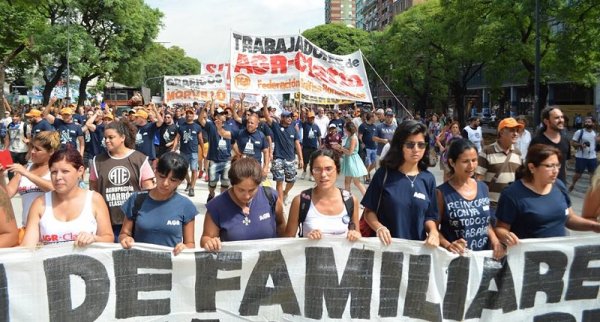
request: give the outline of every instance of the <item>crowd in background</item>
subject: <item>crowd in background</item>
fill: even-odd
[[[265,96],[259,104],[248,104],[243,93],[238,100],[223,104],[215,101],[178,106],[148,104],[129,107],[120,113],[112,106],[79,107],[74,105],[59,106],[53,97],[45,107],[14,109],[5,101],[8,116],[0,121],[3,148],[8,149],[14,163],[0,167],[0,200],[5,217],[14,219],[9,199],[20,193],[23,207],[23,222],[3,221],[0,227],[1,246],[28,246],[73,241],[80,247],[95,242],[117,242],[127,249],[139,241],[172,247],[175,255],[187,248],[194,248],[194,221],[197,211],[190,199],[176,191],[185,180],[185,194],[192,198],[199,183],[208,185],[207,211],[200,246],[208,250],[220,250],[221,242],[295,236],[319,239],[327,235],[344,235],[351,241],[375,235],[386,245],[396,238],[424,241],[427,246],[444,248],[454,253],[491,249],[496,259],[506,255],[506,248],[516,244],[519,239],[564,236],[567,228],[600,232],[596,218],[600,215],[600,175],[597,169],[597,152],[600,145],[593,117],[576,118],[578,130],[568,138],[563,112],[555,105],[542,110],[542,124],[529,132],[526,117],[500,119],[493,142],[486,142],[478,117],[471,117],[464,126],[449,116],[433,114],[423,117],[393,110],[353,104],[328,108],[317,105],[286,105],[275,109]],[[592,178],[581,217],[572,211],[569,193],[586,170]],[[297,180],[314,180],[314,187],[294,197],[288,195]],[[575,177],[566,178],[566,163],[575,150]],[[438,165],[444,174],[444,182],[438,184],[428,168]],[[337,176],[344,176],[344,188],[336,187]],[[274,189],[265,183],[269,177],[276,183]],[[284,206],[291,202],[289,216],[284,213]],[[361,196],[350,193],[353,184]]]

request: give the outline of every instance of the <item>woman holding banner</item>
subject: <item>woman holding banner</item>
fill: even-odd
[[[435,191],[436,186],[435,178],[427,169],[429,164],[428,155],[427,129],[425,125],[417,121],[409,120],[401,123],[396,130],[390,144],[390,150],[381,162],[381,166],[376,172],[361,202],[365,208],[364,215],[367,223],[385,245],[389,245],[394,237],[412,240],[424,240],[426,245],[435,247],[439,246],[438,219],[438,212]]]
[[[478,154],[476,145],[467,139],[454,139],[447,150],[448,166],[450,170],[450,179],[437,188],[437,202],[440,215],[440,246],[453,253],[462,254],[469,250],[475,251],[492,249],[494,258],[499,259],[505,255],[505,249],[499,241],[491,225],[490,204],[487,185],[483,182],[472,179],[478,163]]]
[[[263,174],[261,166],[255,158],[242,158],[232,163],[228,173],[231,185],[227,192],[219,195],[206,204],[207,211],[205,216],[203,234],[201,240],[201,247],[209,251],[220,251],[222,241],[256,240],[283,236],[286,225],[282,203],[275,190],[261,185]]]
[[[337,176],[340,171],[340,163],[334,152],[328,149],[320,149],[310,155],[309,167],[316,184],[315,187],[304,191],[293,199],[290,209],[285,235],[293,238],[300,227],[300,236],[312,239],[320,239],[325,235],[345,235],[349,241],[356,241],[361,237],[358,227],[358,200],[352,196],[350,192],[336,187]]]
[[[176,152],[167,152],[161,156],[157,163],[156,170],[157,185],[147,193],[143,192],[136,192],[123,204],[122,209],[125,216],[119,238],[120,245],[127,249],[131,248],[135,242],[140,242],[173,247],[173,255],[178,255],[183,249],[195,247],[194,227],[197,211],[191,200],[177,193],[176,189],[186,177],[189,165],[185,158]]]
[[[561,165],[561,153],[557,148],[543,144],[535,144],[528,149],[526,162],[517,173],[517,177],[521,178],[503,190],[500,196],[496,213],[497,220],[496,231],[499,240],[506,246],[516,245],[520,239],[533,238],[561,237],[566,235],[566,228],[579,231],[589,231],[600,232],[600,223],[577,216],[571,207],[571,201],[566,186],[562,181],[557,179]]]
[[[79,188],[79,181],[85,170],[81,154],[73,146],[68,146],[54,153],[48,161],[54,191],[48,192],[34,201],[29,212],[25,234],[21,246],[31,247],[35,246],[40,242],[44,244],[51,244],[75,241],[75,246],[85,246],[95,242],[112,242],[113,238],[109,218],[108,209],[101,195],[96,192]]]

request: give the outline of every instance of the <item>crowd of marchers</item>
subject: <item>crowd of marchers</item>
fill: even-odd
[[[111,106],[61,106],[53,97],[47,106],[15,108],[4,102],[8,115],[0,121],[0,135],[4,149],[9,151],[12,160],[0,163],[0,246],[7,247],[72,242],[80,248],[95,242],[114,242],[131,249],[137,241],[171,247],[175,256],[185,249],[200,247],[210,251],[219,251],[223,242],[297,236],[315,239],[338,234],[352,241],[376,236],[385,246],[402,239],[424,241],[424,245],[462,254],[468,251],[491,250],[498,259],[522,239],[566,236],[567,229],[600,232],[600,173],[597,169],[597,153],[600,142],[593,117],[586,118],[572,137],[566,137],[564,115],[558,106],[548,106],[541,112],[542,124],[530,133],[525,118],[505,118],[498,122],[496,140],[486,145],[478,118],[473,116],[464,126],[446,115],[398,118],[394,110],[355,105],[339,108],[296,104],[274,109],[266,95],[259,104],[247,104],[244,93],[229,103],[208,102],[177,106],[146,104],[126,109],[119,116]],[[194,221],[198,211],[190,199],[200,184],[207,184],[209,192],[200,245],[195,244]],[[586,170],[592,179],[584,201],[582,216],[573,211],[569,193]],[[297,179],[314,181],[314,186],[295,196],[288,196]],[[22,197],[22,222],[16,223],[10,199],[18,194]],[[566,177],[566,163],[575,149],[575,175],[569,181]],[[428,168],[439,165],[445,175],[439,184]],[[344,187],[337,187],[338,176],[343,176]],[[355,186],[360,195],[352,195],[351,186]],[[270,177],[275,183],[274,189],[266,182]],[[185,181],[185,191],[177,189]],[[290,207],[286,215],[284,204]]]

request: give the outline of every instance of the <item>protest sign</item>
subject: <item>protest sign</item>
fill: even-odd
[[[198,75],[172,76],[164,76],[163,82],[164,86],[164,102],[167,104],[191,104],[198,101],[209,101],[214,94],[215,101],[220,102],[228,102],[228,94],[226,90],[226,73],[223,71],[212,74]]]
[[[453,255],[440,248],[428,248],[421,242],[394,240],[390,246],[383,246],[375,237],[352,243],[342,238],[328,238],[318,241],[294,238],[226,243],[220,253],[187,250],[174,258],[169,248],[145,244],[136,245],[133,250],[122,250],[118,244],[94,244],[86,248],[75,248],[70,244],[43,247],[36,250],[17,248],[0,250],[0,321],[110,321],[120,319],[135,321],[161,320],[178,321],[312,321],[321,319],[347,321],[353,320],[416,321],[598,321],[600,317],[598,297],[600,274],[600,242],[596,236],[529,240],[509,249],[509,255],[502,261],[493,260],[489,251],[475,252],[462,256]]]
[[[301,35],[266,37],[245,35],[233,32],[231,38],[231,54],[230,59],[231,89],[235,92],[264,93],[300,93],[313,96],[346,100],[372,102],[367,76],[361,53],[357,51],[348,55],[337,55],[327,52],[313,44]]]

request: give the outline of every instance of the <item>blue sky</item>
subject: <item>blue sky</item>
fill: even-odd
[[[324,0],[155,0],[144,0],[148,5],[164,12],[163,27],[156,41],[165,42],[165,46],[177,46],[183,48],[188,56],[195,57],[203,63],[218,63],[228,61],[230,44],[229,39],[231,30],[247,34],[264,35],[285,35],[297,33],[324,23]]]

